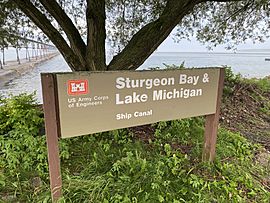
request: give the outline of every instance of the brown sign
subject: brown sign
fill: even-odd
[[[122,128],[168,120],[211,114],[216,113],[216,104],[220,69],[187,69],[183,70],[150,71],[116,72],[88,72],[60,73],[56,74],[57,85],[59,104],[59,112],[61,135],[62,138],[71,137]]]
[[[205,122],[205,130],[202,159],[210,161],[214,160],[221,100],[222,96],[224,77],[225,73],[224,69],[187,69],[185,70],[147,71],[138,72],[110,72],[94,73],[90,72],[72,73],[47,73],[41,75],[43,93],[45,125],[48,151],[48,157],[52,200],[56,201],[61,197],[62,181],[61,177],[58,139],[60,135],[64,138],[69,137],[115,129],[167,120],[196,116],[202,115],[206,115]]]

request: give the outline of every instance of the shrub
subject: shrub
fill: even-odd
[[[33,94],[30,95],[22,94],[21,95],[8,98],[1,98],[0,101],[0,194],[8,194],[11,192],[15,197],[20,196],[21,199],[25,201],[33,195],[28,191],[34,188],[33,180],[38,180],[39,187],[43,181],[48,182],[48,173],[47,154],[46,139],[45,135],[41,133],[44,128],[44,122],[42,110],[38,106]],[[68,155],[66,144],[62,142],[61,145],[62,150],[60,154]]]

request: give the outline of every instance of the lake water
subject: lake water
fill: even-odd
[[[179,65],[184,62],[186,67],[210,67],[231,66],[233,71],[236,73],[241,73],[245,77],[264,77],[270,75],[270,62],[265,60],[265,58],[270,58],[270,53],[201,53],[160,53],[155,53],[138,69],[147,69],[153,67],[165,67],[164,63],[165,64],[172,65],[172,64]],[[41,90],[40,73],[45,72],[61,72],[70,71],[69,67],[61,56],[57,56],[51,60],[44,63],[40,65],[28,73],[23,75],[22,76],[11,81],[3,87],[0,87],[0,95],[6,96],[10,94],[19,94],[23,92],[31,93],[35,91],[37,92],[37,98],[40,103],[42,101],[41,96]]]
[[[179,65],[184,62],[185,67],[211,67],[230,66],[235,73],[241,73],[245,77],[262,77],[270,75],[270,62],[265,60],[265,58],[270,58],[270,53],[198,53],[171,53],[173,52],[167,53],[160,53],[162,52],[154,54],[143,64],[141,68],[154,67],[165,67],[163,63],[171,65],[172,64]]]

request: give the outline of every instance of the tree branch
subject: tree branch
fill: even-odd
[[[112,60],[108,66],[108,70],[123,70],[125,69],[134,70],[138,68],[157,48],[168,36],[174,28],[181,20],[184,16],[190,12],[196,4],[201,2],[198,0],[180,0],[168,0],[165,8],[159,19],[146,25],[134,35],[125,48],[116,56]]]
[[[58,23],[63,29],[70,43],[71,47],[81,62],[82,63],[84,63],[85,59],[86,50],[86,46],[84,42],[81,37],[80,33],[74,25],[72,21],[67,15],[65,12],[55,0],[40,0],[41,3],[44,7],[55,19]]]
[[[87,66],[88,64],[90,70],[106,70],[105,48],[105,41],[106,37],[105,22],[106,17],[105,10],[105,0],[87,0],[87,8],[86,12],[87,26],[88,30],[87,31],[87,41],[86,58]]]
[[[66,61],[69,65],[73,71],[84,70],[84,64],[83,64],[77,59],[76,55],[73,51],[68,45],[65,40],[61,35],[52,25],[45,15],[40,12],[31,2],[30,0],[13,0],[14,3],[32,20],[48,37],[55,45],[62,54]]]
[[[221,2],[244,1],[242,0],[180,0],[167,0],[167,3],[162,14],[157,20],[146,25],[133,36],[125,48],[119,54],[114,57],[108,66],[108,70],[123,70],[125,69],[134,70],[138,68],[158,47],[168,36],[175,27],[182,20],[184,16],[188,14],[197,4],[210,1],[211,2]]]
[[[254,5],[254,2],[247,2],[245,5],[237,10],[231,15],[226,19],[225,20],[226,22],[230,20],[230,19],[234,17],[240,13],[241,13],[248,10],[250,8]]]

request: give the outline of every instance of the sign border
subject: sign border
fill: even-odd
[[[59,147],[58,140],[61,136],[60,122],[59,115],[59,108],[58,95],[56,73],[42,73],[41,76],[42,90],[43,100],[43,104],[45,123],[46,137],[48,153],[48,159],[50,179],[50,187],[51,191],[52,201],[55,202],[62,196],[62,183],[60,165]],[[219,74],[216,104],[216,111],[214,114],[206,115],[204,141],[202,157],[202,160],[212,162],[215,158],[215,154],[217,135],[219,120],[219,116],[223,90],[224,84],[225,72],[225,68],[219,68]],[[105,71],[94,71],[96,73],[107,72]],[[118,72],[133,72],[131,71],[115,71]],[[153,70],[156,71],[165,71],[163,70]],[[196,68],[199,69],[206,69],[204,68]],[[145,71],[151,71],[150,69]]]

